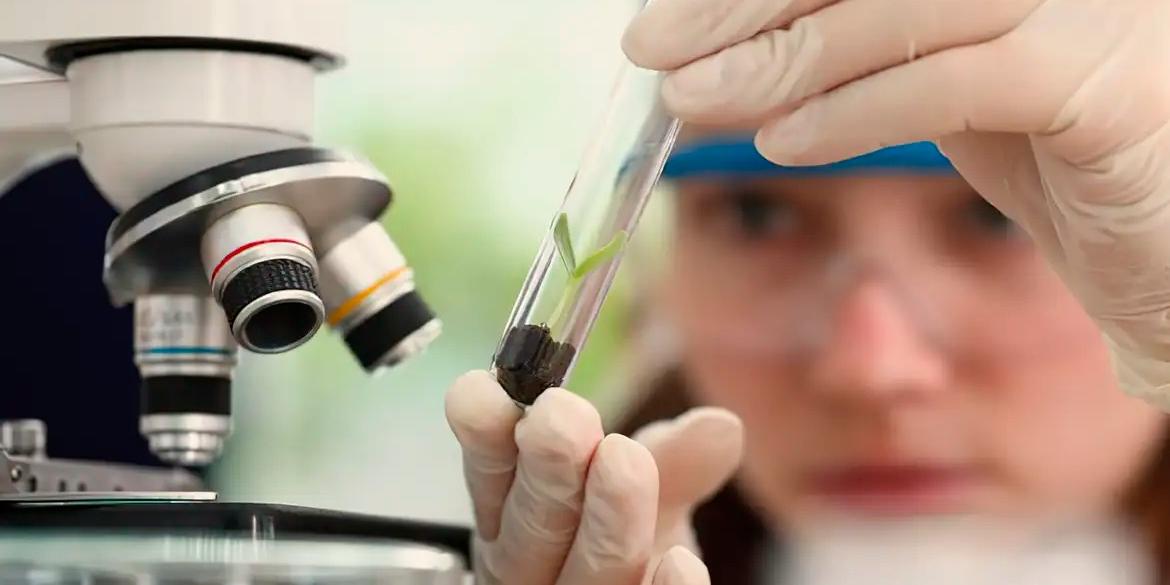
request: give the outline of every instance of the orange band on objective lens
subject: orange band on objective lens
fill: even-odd
[[[402,266],[387,273],[378,279],[372,284],[350,298],[329,314],[327,321],[330,326],[335,326],[356,309],[363,302],[379,288],[383,285],[399,276],[407,270],[407,266]]]

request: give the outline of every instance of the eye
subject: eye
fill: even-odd
[[[1016,223],[1007,217],[995,207],[981,197],[975,197],[966,207],[964,211],[966,220],[974,227],[995,236],[1005,237],[1016,237],[1022,233]]]
[[[736,232],[746,238],[763,238],[786,232],[792,229],[796,223],[795,213],[789,204],[778,198],[752,190],[741,190],[729,194],[727,203]]]

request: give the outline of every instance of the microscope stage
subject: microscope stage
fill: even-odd
[[[82,502],[64,504],[16,503],[0,505],[0,582],[16,584],[29,583],[164,583],[203,584],[217,583],[278,585],[298,583],[365,583],[459,585],[469,564],[470,532],[463,528],[285,505],[206,502],[125,502],[114,503]]]

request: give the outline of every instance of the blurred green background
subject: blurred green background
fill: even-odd
[[[630,0],[512,0],[508,2],[387,0],[352,0],[347,68],[324,76],[318,85],[319,142],[363,152],[389,177],[396,200],[384,222],[415,269],[419,288],[444,321],[444,336],[422,356],[374,378],[363,373],[337,337],[324,333],[296,352],[276,357],[246,356],[239,371],[234,438],[212,481],[227,498],[275,501],[449,522],[469,522],[459,451],[443,420],[443,391],[459,373],[487,366],[524,276],[601,114],[621,61],[619,35],[638,5]],[[622,380],[623,328],[632,289],[623,273],[570,383],[574,390],[599,401]]]

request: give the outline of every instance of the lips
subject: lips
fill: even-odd
[[[809,480],[809,490],[813,496],[832,507],[858,513],[884,515],[914,515],[958,511],[971,500],[976,484],[975,474],[969,469],[960,467],[913,465],[876,465],[872,466],[852,466],[833,469],[814,474]]]

